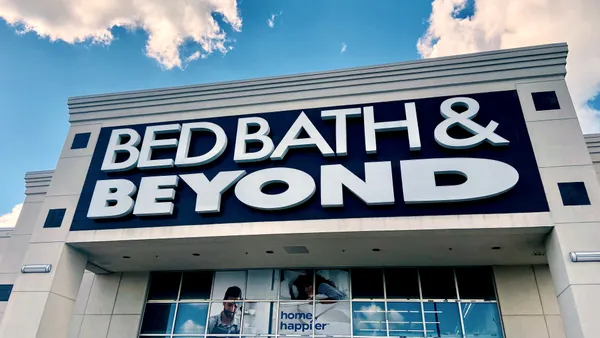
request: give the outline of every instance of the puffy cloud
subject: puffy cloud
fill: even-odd
[[[283,13],[281,12],[277,14],[271,14],[271,16],[267,21],[268,26],[271,28],[273,28],[275,25],[275,21],[276,17],[280,16]]]
[[[19,204],[14,206],[11,212],[0,216],[0,227],[13,227],[15,226],[19,216],[22,209],[23,204]]]
[[[592,108],[589,103],[600,93],[600,45],[595,43],[600,27],[600,1],[576,0],[474,0],[474,14],[468,17],[463,17],[462,12],[468,4],[468,0],[434,0],[427,30],[417,43],[418,53],[427,58],[498,49],[519,47],[559,42],[566,42],[570,45],[567,66],[567,81],[583,131],[587,133],[600,131],[600,112]]]
[[[342,45],[340,53],[344,53],[347,49],[347,45],[346,43],[342,43]]]
[[[195,320],[189,319],[182,324],[181,325],[178,330],[179,333],[192,334],[196,334],[200,332],[204,333],[205,329],[205,325],[199,324],[194,321]]]
[[[10,25],[15,26],[20,33],[34,32],[41,37],[47,38],[53,41],[60,40],[70,43],[90,42],[102,44],[110,44],[114,38],[110,29],[114,27],[124,27],[130,29],[142,29],[148,33],[148,39],[145,52],[147,56],[157,60],[165,69],[181,68],[183,62],[179,49],[185,41],[192,41],[198,44],[201,50],[196,57],[187,57],[189,61],[197,59],[202,55],[207,55],[216,51],[225,53],[230,49],[226,46],[228,42],[225,32],[212,15],[220,14],[225,22],[237,31],[241,31],[242,21],[239,15],[236,0],[61,0],[0,0],[0,16]]]
[[[274,26],[275,14],[272,14],[270,18],[270,19],[267,20],[268,26],[271,28],[275,27]]]

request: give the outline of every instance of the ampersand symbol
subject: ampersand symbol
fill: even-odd
[[[494,121],[490,121],[488,125],[484,127],[471,120],[477,115],[480,107],[477,101],[473,99],[465,97],[456,97],[444,101],[440,107],[440,111],[445,120],[438,124],[434,131],[434,136],[437,143],[444,147],[452,149],[465,149],[474,147],[486,141],[495,146],[504,146],[509,144],[509,141],[495,133],[498,123]],[[467,138],[461,139],[454,138],[448,135],[448,130],[457,124],[466,131],[470,132],[473,136]],[[466,107],[465,111],[460,113],[456,112],[452,107]]]

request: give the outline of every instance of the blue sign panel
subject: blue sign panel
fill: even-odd
[[[102,128],[71,227],[72,231],[223,223],[354,218],[543,212],[549,210],[516,90],[445,97],[288,111],[251,115],[218,117],[193,121],[171,121],[158,124]]]

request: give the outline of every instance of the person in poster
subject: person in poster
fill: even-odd
[[[315,276],[315,283],[317,290],[317,294],[326,297],[319,300],[323,301],[334,301],[346,299],[346,294],[337,288],[336,283],[316,273]],[[299,300],[307,300],[313,298],[313,283],[312,276],[303,274],[298,276],[292,284],[295,288],[295,292],[291,291],[292,299]]]
[[[237,286],[231,286],[225,292],[222,312],[209,318],[208,325],[208,334],[219,335],[238,335],[240,332],[240,325],[239,320],[236,315],[237,311],[242,309],[242,290]]]

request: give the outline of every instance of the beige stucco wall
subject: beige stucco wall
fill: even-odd
[[[494,272],[500,309],[505,331],[505,338],[565,338],[563,324],[548,265],[536,265],[534,266],[494,266]]]

